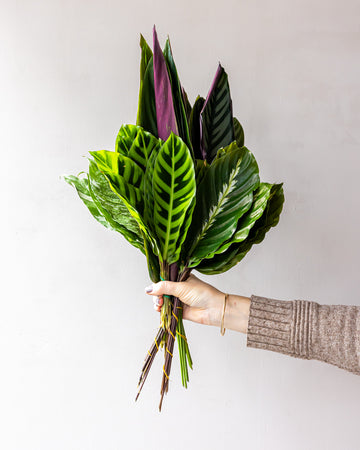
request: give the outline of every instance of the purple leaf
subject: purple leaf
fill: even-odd
[[[179,136],[175,113],[173,101],[170,81],[164,56],[158,40],[155,26],[154,25],[153,34],[153,42],[154,50],[153,55],[154,77],[155,100],[157,120],[158,136],[161,139],[165,141],[170,136],[171,132]]]

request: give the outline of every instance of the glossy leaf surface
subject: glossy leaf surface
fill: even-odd
[[[227,74],[219,63],[215,77],[201,112],[200,117],[201,126],[200,127],[200,143],[201,153],[206,156],[207,160],[210,164],[215,157],[219,148],[228,146],[234,139],[234,130],[232,110],[232,103],[230,95],[230,91]]]
[[[153,28],[153,37],[154,53],[153,57],[154,79],[154,85],[155,99],[157,123],[158,137],[164,141],[169,137],[171,132],[175,133],[177,136],[179,133],[176,118],[170,80],[164,55],[159,44],[155,27]]]
[[[116,151],[136,162],[141,169],[145,172],[150,155],[153,151],[157,152],[163,142],[161,141],[148,132],[147,132],[138,126],[132,125],[122,125],[118,134],[116,142]]]
[[[276,184],[271,187],[271,193],[264,212],[260,218],[256,221],[254,226],[250,231],[247,239],[242,242],[233,244],[223,253],[216,255],[211,259],[204,260],[195,268],[200,272],[209,275],[222,273],[232,268],[240,261],[244,258],[254,244],[258,244],[263,241],[266,234],[270,229],[278,224],[284,201],[284,196],[282,184]]]
[[[172,133],[169,138],[160,149],[154,166],[153,181],[154,217],[154,223],[162,261],[169,263],[176,262],[181,249],[178,244],[180,235],[180,231],[187,211],[195,194],[195,177],[193,161],[189,150],[183,141]]]
[[[189,234],[193,242],[189,257],[190,257],[189,267],[194,267],[205,257],[218,249],[221,244],[232,236],[236,229],[239,218],[250,209],[253,199],[253,192],[259,185],[258,167],[254,157],[248,149],[242,147],[227,153],[223,157],[216,160],[205,173],[204,177],[197,190],[196,205]]]

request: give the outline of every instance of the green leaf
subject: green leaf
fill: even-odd
[[[155,100],[154,79],[153,60],[152,56],[146,68],[142,88],[140,94],[139,101],[139,105],[137,119],[137,124],[156,137],[158,137],[157,121]]]
[[[116,151],[130,158],[145,172],[150,155],[154,150],[156,153],[162,144],[162,141],[158,139],[138,126],[132,125],[122,125],[118,134],[116,142]]]
[[[172,91],[172,95],[178,128],[179,135],[187,146],[192,152],[192,147],[190,139],[188,124],[184,102],[182,90],[175,63],[173,57],[170,42],[167,38],[163,52],[165,59],[170,79]]]
[[[154,215],[155,228],[158,240],[161,260],[165,261],[169,264],[177,261],[181,250],[179,245],[180,231],[187,211],[195,194],[195,178],[193,161],[189,150],[183,141],[172,133],[168,139],[160,149],[155,163],[153,177]]]
[[[222,253],[228,249],[232,244],[241,242],[245,240],[249,234],[250,230],[254,226],[256,222],[262,215],[266,207],[269,198],[271,194],[272,185],[267,183],[260,183],[260,186],[254,191],[253,196],[253,202],[250,209],[240,218],[235,232],[230,239],[224,242],[216,251],[211,253],[206,256],[206,258],[212,258],[216,254]]]
[[[234,136],[237,143],[239,147],[245,146],[244,145],[244,139],[245,139],[244,135],[244,131],[242,126],[238,120],[238,119],[234,117],[233,121],[234,127]]]
[[[256,221],[247,238],[242,242],[233,244],[223,253],[216,255],[211,259],[204,259],[196,268],[199,272],[210,275],[222,273],[233,267],[244,258],[254,244],[258,244],[263,241],[266,234],[270,229],[278,224],[284,201],[284,194],[282,184],[276,184],[271,186],[271,193],[264,212],[258,221]]]
[[[139,227],[135,219],[130,214],[127,207],[117,194],[112,190],[106,177],[98,168],[95,162],[91,161],[89,163],[89,191],[93,201],[111,226],[115,230],[121,233],[130,243],[144,252],[144,241]]]
[[[200,139],[200,114],[206,100],[202,97],[198,96],[195,102],[190,115],[190,119],[189,126],[192,145],[194,156],[196,159],[200,159],[205,160],[207,156],[201,152]]]
[[[140,81],[138,109],[137,120],[137,124],[140,125],[141,123],[141,107],[143,99],[143,86],[146,70],[153,55],[151,49],[142,35],[140,35],[141,58],[140,67]]]
[[[152,282],[156,283],[156,282],[160,281],[160,267],[159,262],[157,257],[153,251],[152,246],[148,239],[144,239],[144,245],[147,262],[149,276]]]
[[[245,146],[227,153],[222,157],[215,160],[207,171],[197,190],[196,205],[191,226],[190,235],[192,242],[192,246],[189,253],[189,267],[194,267],[205,257],[218,249],[220,245],[231,237],[236,230],[238,219],[250,209],[253,199],[253,192],[259,185],[258,167],[255,158]]]
[[[119,194],[134,208],[141,213],[143,210],[143,172],[138,165],[129,158],[119,153],[104,150],[91,152],[90,153],[94,158],[99,169],[107,178],[116,189]]]
[[[80,198],[88,209],[94,218],[102,225],[106,227],[111,229],[111,226],[99,210],[95,204],[90,194],[89,188],[89,184],[87,176],[84,178],[80,178],[72,175],[68,175],[63,177],[67,183],[76,188],[78,194]]]
[[[230,95],[230,90],[227,75],[223,68],[219,65],[216,75],[200,115],[201,123],[201,153],[206,156],[207,161],[211,163],[215,157],[219,148],[228,146],[234,139],[234,130],[232,110],[232,103]]]

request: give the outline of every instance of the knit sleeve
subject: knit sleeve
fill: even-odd
[[[321,305],[314,302],[304,301],[284,301],[252,296],[251,301],[247,337],[247,346],[279,352],[298,358],[313,359],[329,363],[349,371],[360,375],[360,307],[343,305],[339,306]]]

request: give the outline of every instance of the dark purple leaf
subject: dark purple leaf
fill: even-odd
[[[154,50],[153,55],[154,77],[155,99],[156,111],[157,119],[158,137],[165,141],[169,137],[171,132],[179,136],[175,113],[172,95],[171,85],[164,56],[158,40],[155,26],[154,25],[153,34],[153,42]]]

